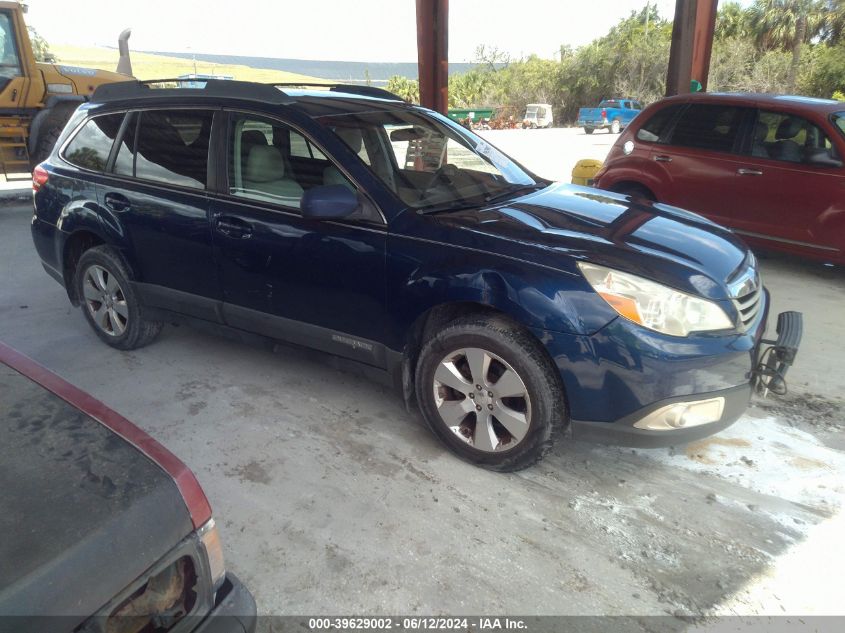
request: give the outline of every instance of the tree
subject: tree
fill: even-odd
[[[44,38],[38,34],[34,27],[27,27],[35,59],[38,62],[55,62],[55,57],[51,52],[48,44]]]
[[[802,47],[822,32],[828,16],[825,4],[820,0],[756,0],[749,10],[749,21],[757,42],[761,49],[766,50],[779,49],[792,52],[792,56],[787,81],[787,90],[794,92],[799,67]]]
[[[414,103],[419,103],[419,85],[417,80],[413,80],[399,75],[394,75],[389,78],[386,86],[386,90],[390,91],[405,100]]]
[[[845,0],[827,0],[827,12],[823,35],[826,42],[836,45],[842,43],[845,38]]]
[[[727,2],[719,6],[717,15],[714,35],[716,40],[725,40],[729,38],[747,38],[751,32],[751,28],[748,12],[737,2]]]

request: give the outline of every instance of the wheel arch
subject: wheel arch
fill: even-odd
[[[62,266],[62,274],[66,291],[71,302],[75,307],[81,303],[77,294],[74,280],[78,263],[83,253],[92,248],[105,244],[105,240],[97,233],[88,228],[82,228],[75,231],[66,239],[62,248],[61,262]]]
[[[464,317],[475,316],[484,316],[500,318],[521,331],[535,342],[551,366],[555,367],[554,361],[546,347],[528,326],[500,307],[483,302],[466,300],[457,300],[439,303],[426,310],[415,319],[408,331],[403,348],[401,382],[403,396],[407,409],[412,410],[416,405],[415,380],[420,351],[425,343],[446,325]],[[555,370],[555,375],[564,394],[566,394],[565,385]]]
[[[640,192],[653,201],[657,201],[657,197],[651,188],[639,181],[631,179],[623,179],[615,182],[607,188],[608,190],[619,193],[624,193],[625,191],[636,190]]]

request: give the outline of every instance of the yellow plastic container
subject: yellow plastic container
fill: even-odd
[[[594,159],[581,159],[576,164],[572,171],[572,178],[571,183],[576,185],[591,186],[594,184],[594,178],[603,165],[602,161]]]

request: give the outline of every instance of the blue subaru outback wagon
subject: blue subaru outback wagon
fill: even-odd
[[[320,90],[212,80],[200,88],[174,88],[160,82],[127,82],[102,86],[71,118],[50,157],[35,169],[32,235],[45,270],[64,286],[99,338],[119,350],[150,344],[166,321],[191,321],[313,348],[362,364],[397,387],[409,406],[418,406],[432,431],[457,455],[492,470],[516,470],[537,461],[561,435],[646,446],[681,443],[722,430],[742,415],[755,385],[779,392],[800,340],[800,313],[785,313],[778,319],[778,341],[764,341],[769,302],[750,250],[728,230],[680,209],[598,190],[550,183],[530,172],[480,137],[440,115],[373,88],[335,85]]]

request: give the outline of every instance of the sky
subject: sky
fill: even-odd
[[[379,62],[416,62],[415,0],[239,0],[226,2],[215,0],[30,0],[27,21],[50,43],[116,46],[118,33],[131,26],[130,49],[144,51],[190,52],[287,58]],[[477,45],[494,46],[516,58],[533,54],[548,58],[555,57],[561,44],[578,47],[607,32],[619,19],[645,7],[645,0],[534,0],[517,4],[509,0],[450,0],[449,57],[452,62],[472,61]],[[675,0],[651,0],[663,16],[673,17]]]

